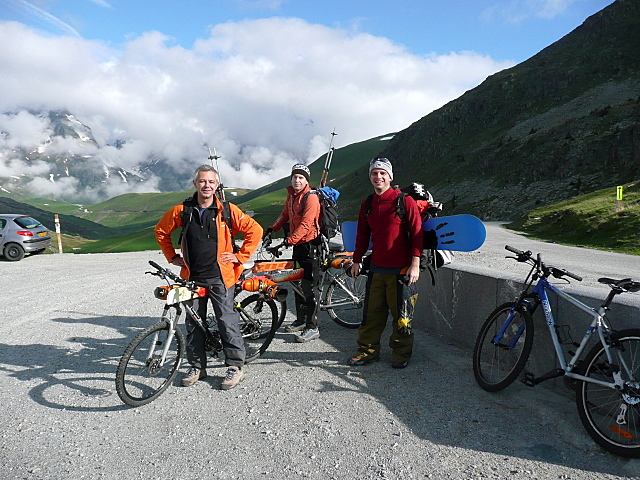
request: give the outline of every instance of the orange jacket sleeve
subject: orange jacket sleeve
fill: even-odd
[[[167,211],[155,226],[154,233],[157,241],[164,255],[169,263],[177,255],[171,239],[171,233],[182,226],[182,219],[181,214],[183,210],[183,205],[180,204],[173,207]]]

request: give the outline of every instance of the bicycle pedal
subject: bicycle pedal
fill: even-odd
[[[534,380],[536,380],[534,376],[531,372],[525,372],[524,375],[521,380],[523,384],[529,387],[533,387],[538,383]]]

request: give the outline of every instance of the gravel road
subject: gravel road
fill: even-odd
[[[215,359],[208,378],[191,388],[171,387],[152,404],[134,409],[122,404],[115,391],[114,378],[118,359],[136,332],[155,321],[162,304],[151,295],[158,279],[145,274],[148,260],[164,261],[157,251],[121,254],[40,255],[12,263],[0,260],[0,285],[4,313],[0,328],[4,340],[0,349],[0,402],[5,406],[0,414],[0,479],[146,479],[349,479],[588,479],[640,478],[640,463],[611,455],[598,448],[582,428],[573,402],[542,387],[530,390],[519,383],[496,395],[482,391],[474,382],[469,356],[454,346],[441,344],[418,329],[414,356],[407,370],[397,371],[389,367],[389,349],[384,347],[382,362],[358,368],[344,364],[355,346],[355,331],[339,327],[322,314],[321,339],[309,344],[296,344],[290,334],[279,333],[266,355],[248,367],[246,381],[227,393],[216,389],[225,368]],[[481,250],[472,260],[487,263],[489,255]]]

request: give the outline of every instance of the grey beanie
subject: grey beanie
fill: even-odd
[[[374,169],[380,169],[385,170],[388,174],[391,180],[393,180],[393,173],[392,166],[390,162],[387,158],[376,158],[371,161],[369,171],[369,176]]]

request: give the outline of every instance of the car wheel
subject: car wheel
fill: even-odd
[[[4,257],[9,261],[19,261],[24,257],[25,253],[24,249],[19,245],[14,243],[10,243],[5,246],[3,252]]]

